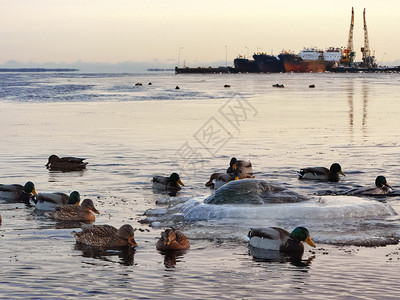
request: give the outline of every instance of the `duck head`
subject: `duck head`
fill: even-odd
[[[172,173],[169,178],[170,178],[170,181],[174,183],[177,183],[183,186],[184,186],[184,185],[180,178],[179,174],[175,173]]]
[[[305,227],[297,227],[291,232],[290,237],[292,239],[298,241],[304,241],[308,244],[313,247],[315,247],[315,245],[313,241],[312,241],[310,237],[309,232]]]
[[[74,204],[79,205],[80,201],[81,200],[80,195],[78,191],[74,191],[70,194],[68,204]]]
[[[83,200],[83,201],[81,205],[82,209],[86,210],[91,211],[94,213],[99,214],[99,212],[94,206],[94,204],[92,200],[90,199],[87,199]]]
[[[382,187],[386,186],[390,188],[392,188],[387,182],[385,177],[383,176],[378,176],[375,181],[375,183],[376,187],[380,188],[384,188]]]
[[[48,167],[50,164],[58,162],[61,159],[56,155],[51,155],[50,157],[49,155],[48,162],[45,166]]]
[[[37,191],[36,193],[34,184],[30,181],[29,181],[24,185],[23,189],[23,193],[24,191],[25,193],[30,194],[37,195]]]
[[[163,238],[164,242],[164,244],[168,246],[170,245],[172,241],[176,240],[176,236],[173,228],[169,229],[166,229],[163,233],[162,231],[161,237]]]
[[[330,168],[330,171],[334,173],[338,173],[344,176],[345,176],[345,175],[342,170],[340,164],[336,163],[333,163]]]
[[[117,234],[120,238],[127,240],[129,245],[134,248],[135,247],[137,247],[137,244],[134,238],[134,230],[132,226],[128,224],[125,224],[118,229]]]

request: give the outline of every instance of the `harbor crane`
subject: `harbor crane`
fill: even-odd
[[[369,41],[367,28],[366,19],[366,10],[365,7],[363,13],[364,33],[364,47],[361,47],[362,59],[361,67],[365,67],[370,68],[376,67],[375,58],[375,56],[371,55],[371,50],[369,45]]]
[[[347,46],[348,47],[343,50],[342,56],[340,60],[340,64],[348,66],[352,66],[353,65],[355,56],[353,39],[354,19],[354,9],[352,6],[352,11],[350,27],[348,41]]]

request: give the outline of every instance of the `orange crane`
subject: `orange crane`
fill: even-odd
[[[354,62],[355,55],[354,48],[353,39],[354,19],[354,9],[352,6],[352,11],[350,27],[347,48],[344,49],[341,57],[340,62],[341,65],[352,66]]]

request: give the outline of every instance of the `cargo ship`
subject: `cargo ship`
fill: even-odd
[[[250,60],[240,55],[235,59],[234,60],[234,67],[237,72],[242,73],[256,73],[260,72],[260,70],[255,60]]]
[[[337,56],[337,51],[333,48],[325,55],[324,51],[313,48],[306,48],[300,51],[298,55],[286,52],[279,55],[279,59],[283,62],[284,68],[286,72],[325,72],[328,66],[335,64],[335,60]]]
[[[281,60],[275,56],[266,54],[267,53],[258,53],[253,55],[253,57],[260,71],[260,72],[269,73],[274,73],[285,72],[283,64]]]

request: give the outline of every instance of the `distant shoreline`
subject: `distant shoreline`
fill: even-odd
[[[57,68],[53,69],[41,68],[0,68],[0,72],[74,72],[79,71],[79,69],[65,68]]]

